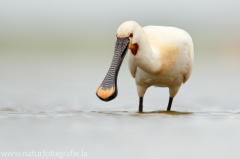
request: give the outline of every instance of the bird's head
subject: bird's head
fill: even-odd
[[[107,74],[104,79],[100,86],[98,88],[96,92],[96,94],[101,100],[105,101],[109,101],[113,99],[117,96],[118,91],[117,90],[117,78],[120,67],[128,49],[132,49],[131,50],[134,56],[135,55],[137,54],[138,46],[137,44],[139,40],[139,33],[141,28],[136,22],[132,21],[129,21],[125,22],[121,25],[120,26],[117,31],[117,40],[115,45],[115,49],[113,59]]]
[[[141,26],[140,28],[139,24],[134,21],[129,21],[125,22],[121,25],[120,26],[117,31],[117,37],[122,38],[127,38],[128,36],[129,40],[129,48],[133,54],[134,55],[138,54],[137,53],[138,47],[138,42],[140,38],[140,34],[141,35],[139,32],[141,31]]]

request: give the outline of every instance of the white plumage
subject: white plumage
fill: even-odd
[[[168,87],[169,89],[170,97],[174,98],[182,84],[186,82],[189,78],[191,74],[193,66],[194,55],[193,48],[193,44],[192,40],[190,36],[186,31],[176,28],[172,27],[154,26],[150,26],[142,27],[133,21],[129,21],[124,23],[118,28],[117,33],[117,37],[124,37],[129,36],[130,33],[133,33],[133,37],[130,41],[130,45],[137,44],[138,46],[137,54],[135,55],[128,49],[128,63],[130,72],[133,78],[135,78],[138,93],[139,97],[143,97],[148,87],[152,86],[163,87]]]

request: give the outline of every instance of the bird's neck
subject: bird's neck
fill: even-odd
[[[160,65],[160,57],[157,57],[160,55],[154,50],[152,49],[155,49],[151,47],[148,41],[147,35],[145,33],[143,29],[142,30],[140,33],[140,37],[138,43],[138,51],[136,55],[134,57],[135,62],[138,67],[144,71],[150,74],[154,74],[157,72],[158,72]]]

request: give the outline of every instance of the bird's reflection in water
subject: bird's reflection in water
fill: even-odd
[[[157,111],[141,112],[125,111],[91,111],[91,113],[103,114],[108,115],[119,115],[134,116],[146,116],[147,114],[147,116],[151,115],[149,116],[162,115],[190,115],[195,113],[191,112],[187,112],[173,111],[169,111],[159,110]]]
[[[189,115],[194,113],[192,112],[187,112],[173,111],[168,111],[158,110],[160,111],[156,111],[144,112],[139,112],[139,114],[160,114],[175,115]]]

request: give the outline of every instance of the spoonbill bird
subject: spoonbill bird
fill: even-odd
[[[133,21],[126,21],[117,30],[117,42],[116,40],[114,55],[109,69],[103,81],[96,91],[96,95],[103,101],[109,101],[113,99],[117,96],[117,77],[122,62],[127,52],[128,52],[128,64],[130,72],[133,78],[135,78],[136,85],[139,98],[139,112],[142,112],[143,108],[143,98],[146,91],[150,86],[164,87],[168,87],[170,96],[167,110],[171,110],[172,101],[183,83],[185,83],[189,78],[192,72],[194,56],[193,43],[189,34],[185,31],[174,27],[152,26],[147,26],[142,28],[139,24]]]

